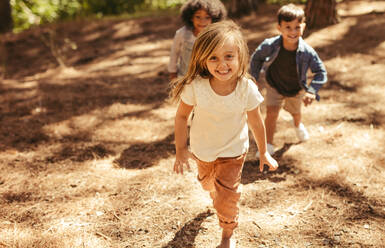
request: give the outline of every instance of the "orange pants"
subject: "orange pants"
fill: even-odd
[[[238,224],[239,209],[238,204],[241,194],[239,188],[238,190],[241,179],[242,170],[246,155],[246,154],[240,156],[231,158],[219,158],[212,162],[205,162],[196,158],[198,169],[198,180],[201,184],[204,190],[209,191],[210,195],[213,200],[213,205],[216,210],[220,226],[225,229],[235,229]]]

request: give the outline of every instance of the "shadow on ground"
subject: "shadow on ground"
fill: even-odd
[[[213,215],[213,213],[209,211],[198,214],[194,219],[189,221],[178,231],[176,233],[172,241],[171,241],[166,245],[161,248],[190,248],[195,247],[194,243],[196,237],[201,230],[206,229],[201,226],[201,225],[205,219],[212,215]]]
[[[298,143],[285,143],[282,148],[276,151],[273,157],[276,159],[279,164],[277,171],[268,172],[268,166],[264,164],[264,170],[261,174],[259,167],[259,160],[246,160],[244,164],[241,182],[243,184],[249,184],[261,180],[268,180],[272,182],[278,182],[285,181],[288,174],[294,174],[294,173],[298,174],[300,170],[295,167],[296,160],[293,158],[287,156],[283,159],[283,155],[289,150],[291,146]]]
[[[175,154],[174,135],[175,134],[171,134],[164,139],[155,142],[147,143],[137,143],[131,145],[121,153],[120,157],[115,160],[114,162],[117,166],[128,169],[144,169],[152,166],[156,164],[161,159],[163,159]]]

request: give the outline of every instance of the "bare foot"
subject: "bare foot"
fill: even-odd
[[[234,239],[231,239],[233,232],[233,230],[231,229],[223,229],[222,234],[222,239],[220,245],[216,248],[234,248],[236,247],[236,243]]]
[[[221,243],[218,247],[217,245],[217,248],[236,248],[236,241],[234,239],[228,238],[222,238]]]

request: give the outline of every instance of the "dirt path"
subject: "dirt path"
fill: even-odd
[[[33,29],[20,34],[7,36],[7,50],[6,77],[0,82],[0,171],[0,247],[131,247],[215,247],[219,240],[220,232],[209,198],[196,182],[196,167],[182,177],[170,173],[174,157],[173,117],[176,107],[166,103],[167,91],[166,65],[173,35],[181,23],[174,17],[153,17],[128,20],[81,21]],[[384,89],[385,65],[385,1],[348,1],[338,6],[341,16],[341,23],[324,29],[311,32],[305,39],[319,52],[327,67],[330,82],[321,90],[321,101],[304,110],[304,121],[312,136],[307,143],[297,143],[288,113],[281,112],[276,138],[277,156],[281,167],[275,173],[258,173],[258,162],[253,156],[256,148],[253,140],[243,172],[240,223],[235,235],[239,247],[385,247],[385,130],[385,93]],[[236,20],[243,28],[251,51],[266,37],[275,35],[275,6],[264,6],[257,15]],[[68,68],[57,67],[60,59]]]

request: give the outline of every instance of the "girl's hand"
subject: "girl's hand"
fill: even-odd
[[[176,159],[174,163],[173,171],[178,174],[180,174],[179,173],[183,175],[183,167],[186,166],[188,171],[190,171],[189,158],[192,158],[192,156],[191,152],[186,149],[183,150],[176,153]]]
[[[174,73],[169,73],[169,80],[171,81],[176,78],[177,78],[177,73],[176,72]]]
[[[314,93],[313,95],[312,93],[306,92],[302,100],[303,100],[305,106],[307,106],[311,104],[315,99],[316,98]]]
[[[269,171],[275,171],[278,167],[279,166],[276,160],[273,158],[271,156],[267,151],[265,154],[261,154],[260,157],[260,172],[262,172],[265,164],[269,166]]]

